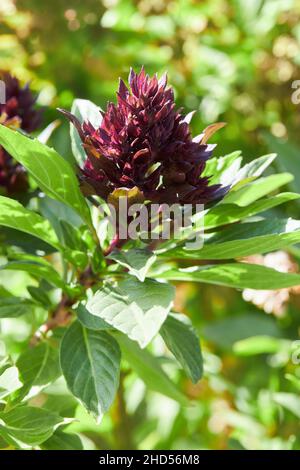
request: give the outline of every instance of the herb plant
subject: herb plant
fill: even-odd
[[[241,289],[270,290],[300,285],[300,274],[284,273],[262,265],[246,263],[241,258],[284,248],[300,241],[300,221],[262,216],[267,210],[298,198],[298,194],[277,191],[293,178],[287,173],[262,175],[276,157],[272,153],[244,165],[239,151],[217,158],[212,156],[213,146],[206,142],[223,124],[212,125],[196,138],[191,137],[189,123],[191,118],[176,110],[172,90],[167,87],[166,78],[148,77],[143,69],[139,74],[130,73],[128,88],[120,81],[117,105],[109,104],[105,113],[88,100],[75,100],[71,112],[63,111],[71,121],[70,132],[74,157],[68,160],[40,141],[29,136],[11,122],[0,125],[0,143],[4,152],[27,172],[29,184],[27,198],[22,203],[6,194],[0,197],[2,271],[6,272],[8,281],[0,290],[0,319],[22,317],[30,331],[29,340],[24,343],[1,345],[0,386],[0,432],[2,448],[31,448],[81,448],[80,439],[66,429],[75,416],[71,411],[75,398],[99,423],[116,400],[123,400],[123,380],[133,372],[139,376],[149,389],[161,393],[187,407],[192,404],[171,379],[172,367],[182,368],[193,383],[197,383],[203,375],[203,361],[199,339],[188,317],[173,310],[176,281],[213,284]],[[204,223],[204,244],[200,249],[189,250],[185,241],[196,235],[197,227],[193,224],[168,240],[148,237],[140,230],[136,238],[120,237],[120,223],[113,235],[107,215],[109,203],[116,207],[122,198],[148,210],[151,204],[205,204],[200,218]],[[58,394],[65,383],[69,391],[70,407],[64,407],[59,398],[45,401],[43,391],[51,387]],[[26,279],[26,291],[9,284],[10,271],[17,272]],[[163,347],[163,361],[153,345],[157,340]],[[135,212],[124,222],[135,222]]]

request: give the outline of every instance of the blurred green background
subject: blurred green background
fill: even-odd
[[[170,84],[175,88],[177,104],[187,112],[197,110],[192,125],[195,133],[214,121],[225,121],[228,125],[218,133],[216,155],[223,155],[237,149],[242,150],[245,160],[250,160],[270,151],[279,151],[278,169],[291,172],[296,176],[291,189],[300,191],[300,104],[292,104],[292,83],[300,78],[300,2],[296,0],[101,0],[0,0],[0,68],[10,70],[23,81],[31,81],[33,89],[39,92],[38,104],[46,107],[45,125],[59,117],[55,107],[70,108],[74,97],[90,99],[104,108],[108,100],[114,100],[118,77],[127,78],[130,65],[137,70],[144,65],[148,73],[168,71]],[[180,284],[177,290],[176,309],[189,315],[200,332],[206,365],[204,379],[195,387],[179,372],[170,368],[169,372],[196,404],[185,410],[176,403],[160,395],[146,393],[143,383],[131,375],[123,379],[123,402],[117,403],[99,426],[58,387],[49,390],[46,399],[51,408],[51,394],[62,394],[61,401],[64,417],[75,408],[80,421],[71,426],[84,436],[86,448],[199,449],[300,449],[300,368],[296,348],[300,330],[300,302],[298,292],[286,292],[288,299],[281,310],[280,298],[272,294],[275,306],[268,315],[264,298],[254,298],[255,304],[244,301],[241,293],[231,289]],[[66,157],[70,151],[68,125],[63,121],[52,137],[52,144]],[[28,335],[25,324],[18,320],[18,331],[11,325],[6,327],[7,336],[22,343]],[[299,218],[299,206],[294,202],[287,212]],[[293,251],[293,269],[298,269],[299,250]],[[155,346],[159,352],[162,346],[159,340]],[[293,361],[290,353],[296,347]]]

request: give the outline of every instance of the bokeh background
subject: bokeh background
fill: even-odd
[[[170,84],[174,87],[178,105],[188,111],[197,110],[191,125],[195,132],[216,121],[225,121],[228,125],[214,138],[218,145],[215,155],[223,155],[240,148],[246,161],[274,150],[280,155],[273,170],[290,171],[296,177],[288,189],[300,191],[300,105],[292,102],[292,83],[300,78],[300,2],[295,0],[65,0],[0,0],[0,69],[9,70],[39,93],[38,103],[46,108],[44,125],[58,118],[62,121],[52,138],[52,144],[67,158],[70,153],[69,128],[56,111],[56,107],[70,108],[74,97],[90,99],[105,109],[107,100],[114,100],[118,77],[127,78],[130,66],[138,70],[143,64],[149,74],[168,71]],[[131,374],[123,377],[121,397],[100,425],[96,424],[59,386],[48,389],[47,402],[51,409],[51,396],[61,394],[61,411],[65,416],[74,412],[80,420],[71,427],[83,437],[86,448],[199,449],[300,449],[300,369],[297,352],[300,328],[300,301],[297,289],[270,293],[237,292],[231,289],[181,284],[177,288],[176,309],[189,315],[200,333],[205,361],[205,376],[198,385],[192,385],[181,372],[164,363],[173,378],[194,402],[192,408],[182,409],[179,404],[157,394],[146,392],[143,383]],[[298,271],[299,250],[296,246],[291,252],[276,254],[254,260],[283,270]],[[6,327],[7,336],[22,346],[29,334],[20,319],[19,329]],[[294,203],[282,210],[299,218],[299,205]],[[160,342],[155,345],[159,352]]]

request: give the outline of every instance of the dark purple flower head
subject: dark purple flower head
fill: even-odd
[[[5,83],[5,103],[0,103],[0,123],[6,126],[15,128],[19,128],[29,133],[37,129],[41,125],[42,110],[36,110],[34,106],[36,99],[32,94],[28,85],[21,87],[19,80],[8,73],[0,71],[0,79]],[[0,146],[0,193],[11,194],[24,191],[28,188],[28,183],[26,174],[22,166],[14,162],[10,155]]]
[[[26,132],[29,133],[39,128],[42,118],[42,110],[36,110],[35,107],[36,98],[30,90],[28,84],[22,87],[18,79],[7,72],[0,72],[0,79],[5,83],[6,99],[4,104],[0,104],[0,120],[1,124],[9,125],[13,125],[20,128]]]
[[[130,89],[121,79],[117,95],[117,104],[109,103],[100,127],[95,129],[89,121],[82,124],[68,112],[64,112],[76,126],[87,154],[87,159],[80,173],[84,192],[91,194],[97,194],[105,199],[116,189],[137,187],[145,199],[161,203],[208,203],[222,198],[228,189],[218,185],[209,185],[209,178],[201,177],[207,161],[211,156],[214,146],[204,143],[204,135],[192,138],[189,127],[189,115],[185,117],[175,107],[173,89],[167,86],[166,74],[159,80],[156,75],[151,78],[142,69],[137,75],[132,69],[129,76]]]

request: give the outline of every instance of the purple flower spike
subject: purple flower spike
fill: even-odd
[[[70,113],[63,111],[77,128],[87,154],[85,165],[81,170],[82,189],[87,194],[96,194],[105,199],[117,188],[138,188],[146,200],[161,203],[201,203],[205,204],[221,199],[230,188],[219,185],[209,185],[209,177],[201,177],[207,161],[211,156],[214,146],[206,144],[208,137],[224,124],[215,124],[193,141],[189,126],[191,114],[184,117],[175,107],[173,89],[167,86],[167,75],[158,80],[156,75],[149,77],[143,67],[137,75],[132,69],[129,75],[129,89],[121,79],[117,95],[117,105],[109,102],[100,127],[96,129],[88,121],[81,125]]]
[[[19,128],[29,133],[35,130],[40,126],[42,118],[42,111],[34,108],[36,99],[32,94],[28,86],[21,87],[18,79],[5,72],[0,72],[0,80],[4,81],[5,89],[5,103],[0,103],[0,123],[8,127]],[[26,173],[23,167],[14,161],[10,155],[0,145],[0,194],[4,193],[10,195],[17,193],[26,191],[28,188],[28,182]]]

